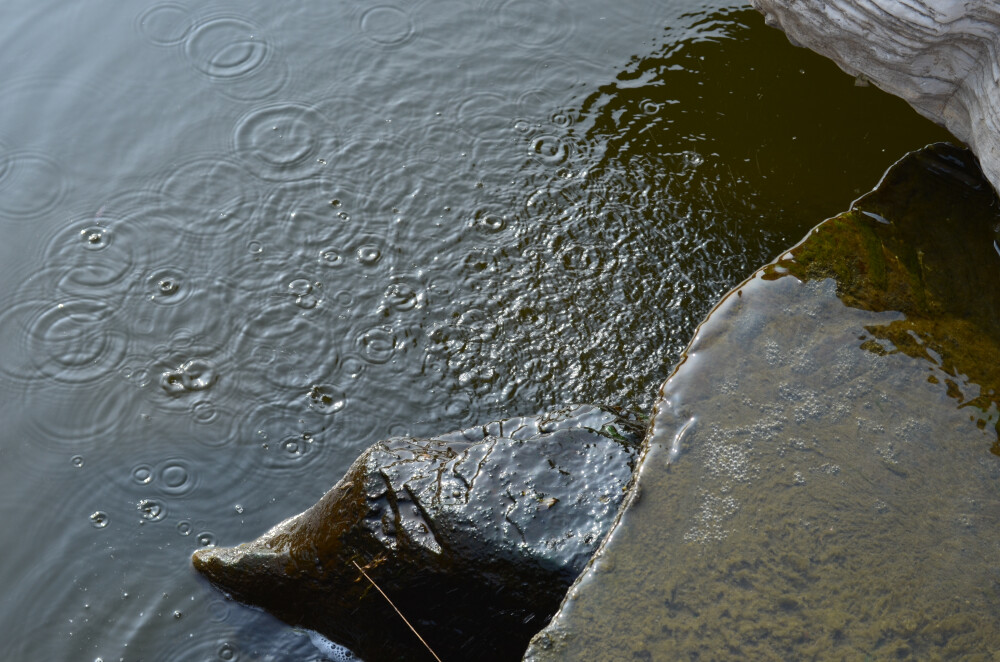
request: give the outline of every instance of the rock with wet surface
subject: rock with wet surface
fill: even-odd
[[[947,127],[956,137],[970,145],[979,158],[987,178],[1000,191],[1000,3],[992,0],[895,0],[752,0],[753,5],[764,14],[769,24],[783,30],[792,41],[830,58],[848,73],[871,81],[881,88],[906,100],[921,114]]]
[[[530,637],[547,621],[612,524],[630,484],[642,436],[637,424],[595,406],[566,407],[540,416],[506,420],[431,439],[394,438],[375,444],[358,458],[341,481],[312,508],[281,523],[256,540],[236,547],[199,550],[193,557],[195,567],[213,583],[240,601],[264,608],[291,624],[310,628],[350,648],[366,660],[429,660],[427,651],[354,564],[362,567],[442,659],[519,659]]]
[[[817,226],[803,241],[728,294],[703,323],[660,393],[631,501],[549,625],[534,638],[524,659],[534,662],[561,660],[993,659],[1000,648],[1000,380],[1000,202],[968,151],[936,144],[906,156],[887,172],[877,189],[857,200],[850,210]]]

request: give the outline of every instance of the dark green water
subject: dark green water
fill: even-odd
[[[595,401],[647,410],[697,324],[722,294],[866,190],[901,153],[946,136],[898,101],[864,87],[766,27],[756,14],[726,2],[420,2],[404,5],[339,3],[68,3],[9,1],[1,7],[0,222],[4,234],[0,307],[0,507],[5,523],[0,623],[9,660],[319,659],[308,637],[223,599],[195,577],[187,558],[198,545],[246,541],[316,500],[366,445],[391,434],[429,435],[561,402]]]

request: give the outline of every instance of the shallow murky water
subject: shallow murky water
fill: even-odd
[[[730,292],[702,323],[655,405],[646,454],[628,507],[545,631],[536,637],[525,660],[642,659],[778,660],[783,659],[992,659],[1000,648],[1000,567],[1000,450],[998,444],[996,296],[988,285],[1000,278],[996,241],[1000,202],[967,151],[939,144],[904,157],[852,209],[816,227],[801,243]]]
[[[6,524],[1,617],[9,659],[316,659],[321,655],[306,636],[225,600],[196,578],[187,558],[200,545],[245,541],[315,501],[369,443],[394,433],[432,434],[567,401],[595,401],[645,410],[700,319],[720,295],[863,191],[904,151],[946,136],[895,100],[854,83],[826,62],[790,45],[756,15],[723,2],[545,3],[431,0],[407,4],[295,3],[65,3],[10,0],[1,7],[0,222],[4,238],[0,268],[0,388],[4,427],[0,452],[0,508]]]

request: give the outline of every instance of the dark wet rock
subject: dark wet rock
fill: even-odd
[[[902,159],[849,211],[819,225],[802,242],[727,295],[703,323],[660,393],[630,503],[547,627],[534,637],[524,659],[534,662],[558,660],[993,659],[1000,648],[1000,461],[996,454],[1000,411],[1000,206],[969,151],[936,144]]]
[[[199,550],[194,556],[194,566],[218,587],[241,601],[264,608],[291,624],[307,627],[351,648],[367,661],[429,659],[429,654],[354,564],[363,567],[440,657],[446,660],[519,659],[531,635],[544,625],[611,526],[630,483],[641,439],[641,429],[635,423],[594,406],[561,409],[541,416],[507,420],[431,439],[394,438],[375,444],[357,459],[343,479],[312,508],[283,522],[253,542],[234,547]]]

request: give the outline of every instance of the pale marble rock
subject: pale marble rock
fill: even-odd
[[[879,87],[906,100],[921,114],[944,126],[973,150],[992,186],[1000,192],[1000,2],[996,0],[751,0],[754,7],[764,14],[769,25],[782,29],[792,42],[830,58],[849,74],[870,80]]]

